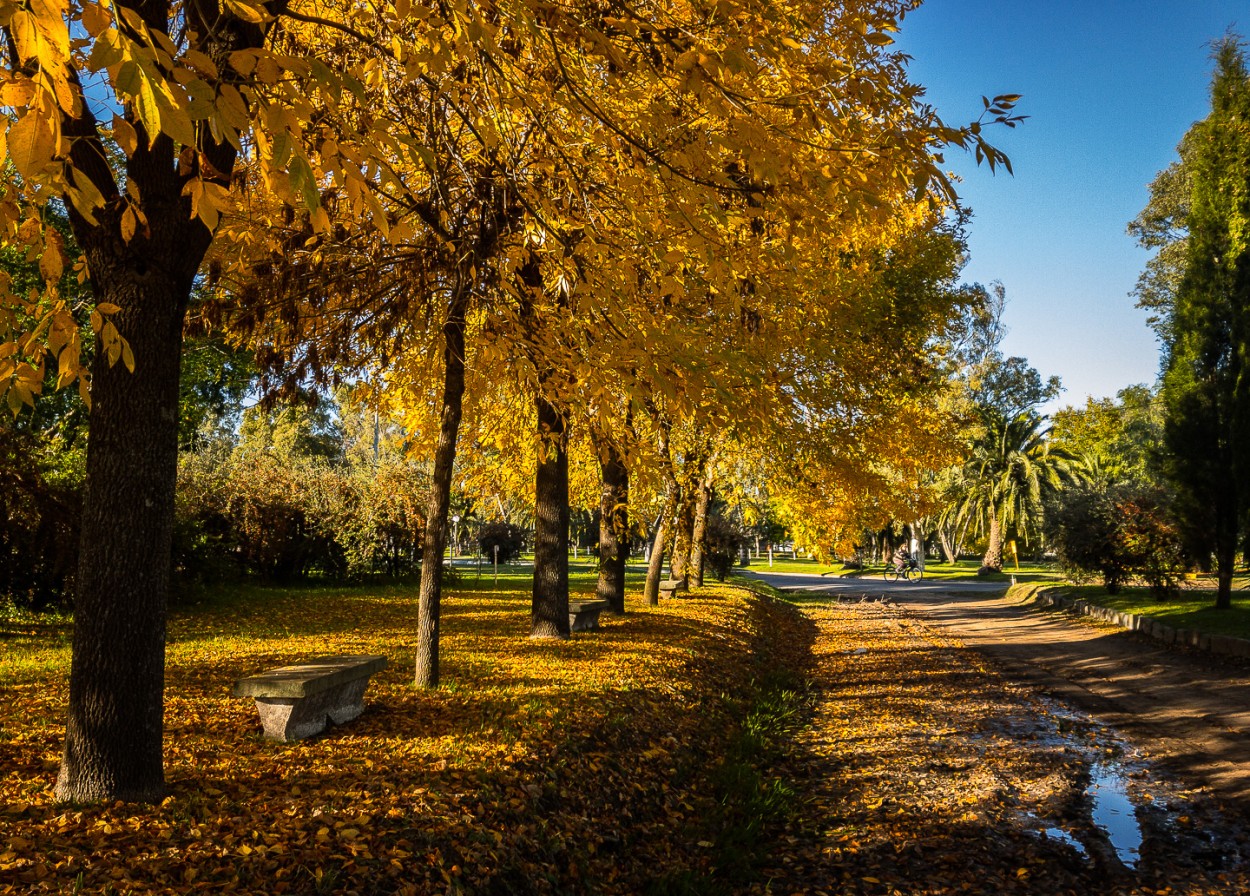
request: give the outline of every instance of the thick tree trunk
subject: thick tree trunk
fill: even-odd
[[[1216,496],[1214,504],[1215,518],[1215,551],[1217,584],[1216,609],[1231,609],[1232,582],[1237,551],[1238,533],[1238,517],[1237,506],[1230,494]]]
[[[706,550],[706,536],[708,512],[713,490],[710,475],[705,475],[701,481],[695,508],[690,559],[690,574],[696,586],[701,588],[704,584],[704,573]]]
[[[227,143],[215,143],[204,128],[197,152],[182,160],[169,137],[148,134],[132,109],[122,112],[138,130],[139,145],[126,162],[126,174],[146,223],[126,242],[121,224],[130,199],[123,199],[90,102],[82,102],[76,116],[60,122],[78,183],[92,182],[105,202],[89,222],[66,200],[72,230],[87,259],[94,299],[120,307],[112,322],[131,350],[110,367],[107,346],[98,339],[93,380],[64,756],[56,785],[57,798],[65,801],[158,800],[164,792],[163,749],[164,649],[178,448],[179,388],[183,322],[195,276],[213,235],[195,216],[183,188],[189,178],[200,177],[228,190],[237,151]],[[184,20],[221,61],[232,51],[261,46],[266,32],[216,8],[193,3],[182,6]],[[156,1],[142,8],[143,17],[158,28],[168,24],[170,7]],[[222,65],[226,81],[236,77]],[[134,371],[126,370],[132,352]]]
[[[664,554],[666,550],[675,497],[675,493],[669,493],[666,497],[664,508],[653,541],[648,567],[647,577],[644,589],[644,599],[649,606],[657,606],[659,602],[659,586],[663,572]]]
[[[535,558],[532,604],[531,638],[568,638],[570,633],[568,609],[568,547],[569,525],[567,435],[565,415],[541,394],[537,398],[538,428],[540,442],[535,491],[536,513]]]
[[[607,601],[611,612],[623,615],[625,611],[625,585],[626,563],[629,549],[628,500],[629,473],[623,457],[615,444],[609,439],[603,438],[598,447],[602,476],[602,484],[600,510],[599,551],[600,564],[596,595],[598,599]]]
[[[691,574],[691,557],[696,504],[698,500],[698,490],[689,480],[687,486],[681,489],[674,522],[674,537],[671,561],[671,574],[673,579],[682,582],[688,587]]]
[[[1000,520],[996,509],[991,509],[990,526],[987,542],[987,549],[982,562],[983,568],[1001,571],[1002,567],[1002,534]]]
[[[133,374],[120,362],[110,367],[102,349],[95,358],[77,586],[65,750],[56,790],[59,800],[86,802],[106,800],[155,801],[163,795],[163,701],[166,616],[177,461],[179,377],[183,319],[191,281],[170,282],[165,266],[153,265],[142,272],[108,272],[92,267],[98,301],[114,303],[124,309],[116,321],[136,356]]]
[[[415,686],[431,689],[439,684],[439,633],[443,555],[445,548],[451,489],[465,383],[465,311],[467,290],[454,302],[444,327],[445,346],[444,351],[445,375],[438,441],[428,502],[424,537],[419,595],[415,677]]]
[[[648,408],[656,422],[658,450],[660,455],[665,486],[665,500],[653,544],[648,567],[647,579],[644,588],[644,597],[648,605],[655,606],[659,603],[659,586],[663,572],[664,553],[668,542],[672,518],[680,498],[680,486],[673,471],[669,441],[671,425],[651,404]]]

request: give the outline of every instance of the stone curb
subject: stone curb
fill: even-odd
[[[1080,615],[1090,616],[1127,630],[1136,632],[1165,646],[1180,646],[1214,655],[1250,659],[1250,639],[1199,632],[1195,630],[1171,627],[1147,615],[1122,612],[1063,594],[1046,590],[1039,590],[1033,594],[1033,599],[1041,606]]]

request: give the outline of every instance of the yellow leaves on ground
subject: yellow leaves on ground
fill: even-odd
[[[632,597],[629,615],[562,643],[530,642],[528,593],[461,590],[445,596],[442,621],[444,688],[429,692],[410,687],[417,595],[400,589],[325,589],[292,593],[256,589],[228,607],[174,616],[168,651],[166,741],[171,796],[158,806],[57,807],[50,802],[63,733],[67,655],[47,633],[9,638],[0,672],[0,894],[63,893],[81,879],[83,892],[177,893],[444,892],[642,892],[657,874],[706,873],[710,859],[701,823],[712,813],[710,775],[734,721],[727,697],[749,690],[751,644],[771,630],[759,608],[734,589],[719,589],[648,612]],[[332,652],[385,654],[392,664],[370,684],[365,715],[319,739],[289,744],[264,742],[252,702],[228,696],[234,678],[290,660]]]
[[[976,655],[901,611],[874,602],[808,609],[818,628],[812,674],[815,713],[811,724],[798,735],[780,772],[801,796],[796,814],[783,829],[767,832],[773,845],[763,880],[751,893],[905,894],[1151,894],[1163,892],[1193,896],[1250,892],[1250,878],[1212,866],[1200,867],[1184,854],[1191,847],[1160,816],[1138,813],[1147,837],[1136,874],[1119,871],[1104,856],[1082,859],[1073,847],[1042,829],[1077,831],[1086,840],[1093,830],[1081,801],[1089,761],[1123,747],[1089,719],[1011,683]],[[1173,812],[1191,803],[1231,853],[1245,835],[1223,829],[1215,806],[1177,788],[1166,795]],[[1145,786],[1152,781],[1139,770],[1133,776]]]

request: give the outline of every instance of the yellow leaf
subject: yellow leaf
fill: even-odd
[[[28,112],[11,125],[9,132],[9,155],[18,171],[26,180],[35,180],[51,161],[55,146],[55,136],[51,124],[44,115],[32,111]]]
[[[206,54],[197,50],[189,49],[184,53],[184,62],[190,67],[211,78],[217,78],[219,74],[218,68],[211,58]]]
[[[0,87],[0,104],[19,108],[28,105],[33,98],[35,91],[34,85],[30,80],[23,80],[9,81]]]
[[[28,11],[19,9],[11,18],[9,26],[19,59],[23,62],[40,57],[40,46],[41,40],[35,17]]]
[[[67,60],[69,53],[69,31],[64,16],[65,10],[59,0],[30,0],[30,7],[35,16],[36,26],[46,40],[46,50],[40,61],[44,63],[47,70],[55,69],[57,63]]]
[[[140,76],[138,94],[134,97],[136,104],[136,111],[147,135],[150,146],[161,133],[161,122],[160,109],[151,83],[148,78]]]
[[[137,216],[132,206],[128,205],[122,215],[120,223],[121,233],[123,240],[128,243],[131,241],[137,228]]]
[[[97,223],[94,214],[95,210],[103,206],[104,202],[103,196],[88,175],[72,168],[68,170],[71,182],[66,191],[68,197],[75,208],[92,226]]]
[[[138,147],[138,136],[133,126],[122,117],[114,115],[113,122],[113,136],[122,150],[129,158]]]
[[[257,51],[253,50],[241,50],[230,53],[228,60],[231,67],[236,71],[244,75],[249,75],[256,66],[257,58]]]
[[[81,10],[81,20],[84,28],[90,36],[95,37],[110,25],[112,21],[112,16],[103,5],[93,3],[84,3]]]
[[[57,240],[51,239],[51,234],[56,232],[51,230],[50,237],[39,262],[40,271],[45,280],[52,283],[59,281],[64,271],[64,258]]]
[[[226,0],[226,6],[229,11],[242,20],[255,24],[261,24],[266,20],[266,16],[263,11],[242,0]]]
[[[58,106],[64,111],[72,116],[77,118],[78,110],[79,96],[62,72],[58,72],[57,76],[52,79],[52,86],[57,99]]]

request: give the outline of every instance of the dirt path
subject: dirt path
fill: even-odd
[[[785,590],[814,590],[834,601],[885,595],[918,619],[941,628],[967,646],[994,660],[1012,675],[1085,710],[1131,737],[1138,746],[1188,781],[1208,787],[1250,812],[1250,666],[1158,645],[1135,634],[1087,619],[1039,608],[983,584],[923,582],[921,587],[809,576],[759,576]]]
[[[899,595],[900,603],[909,612],[957,637],[968,647],[984,653],[1021,678],[1084,709],[1132,738],[1140,747],[1184,777],[1210,788],[1250,809],[1250,679],[1245,665],[1156,645],[1145,638],[1102,623],[1042,609],[1010,596],[979,593],[949,593],[919,598]]]
[[[1002,669],[972,648],[963,633],[996,642],[991,628],[962,621],[977,613],[953,599],[920,609],[869,603],[810,605],[806,610],[818,626],[811,671],[813,714],[776,774],[791,787],[792,815],[783,830],[771,832],[767,881],[751,893],[870,894],[1170,894],[1174,896],[1250,893],[1245,858],[1250,852],[1239,814],[1204,792],[1191,790],[1158,769],[1142,751],[1095,719],[1044,695],[1039,675]]]

